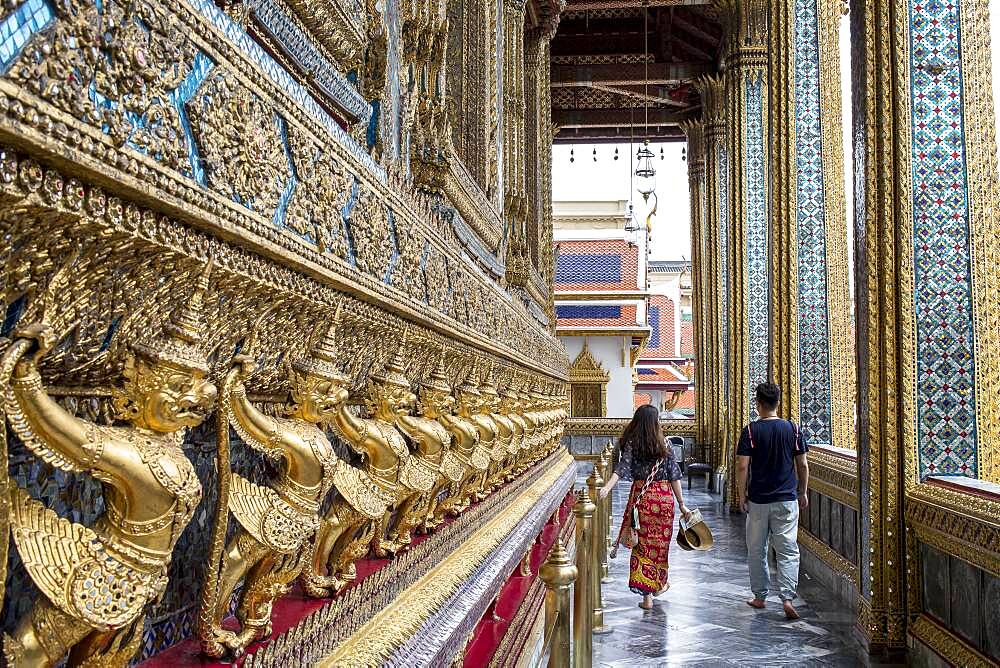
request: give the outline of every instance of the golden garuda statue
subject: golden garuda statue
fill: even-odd
[[[444,425],[444,417],[449,414],[455,401],[444,369],[444,353],[442,349],[438,364],[426,380],[420,383],[417,407],[418,416],[400,415],[395,423],[416,447],[417,451],[409,460],[420,462],[419,466],[433,466],[437,474],[430,490],[414,492],[407,497],[399,507],[389,538],[397,550],[412,543],[411,531],[427,521],[428,516],[433,516],[435,501],[445,485],[460,483],[467,468],[451,449],[452,435]]]
[[[479,444],[489,454],[490,460],[488,470],[483,472],[475,486],[473,499],[477,501],[482,501],[488,496],[492,488],[491,483],[491,477],[502,464],[506,453],[506,444],[500,436],[499,426],[495,417],[499,402],[498,394],[490,371],[480,377],[478,388],[481,398],[478,411],[472,418],[479,432]]]
[[[449,486],[447,497],[437,505],[433,519],[428,523],[430,528],[438,526],[447,514],[457,515],[467,508],[476,489],[476,485],[489,467],[489,452],[480,442],[480,433],[474,421],[474,416],[478,413],[481,397],[478,387],[472,380],[475,375],[474,370],[467,379],[455,389],[456,405],[455,414],[444,414],[439,418],[452,436],[452,452],[465,468],[462,480]]]
[[[366,553],[371,536],[381,541],[384,537],[374,532],[378,526],[384,527],[387,511],[397,503],[400,477],[410,455],[405,439],[395,426],[398,417],[407,414],[416,398],[410,390],[410,384],[404,373],[401,345],[384,370],[370,377],[365,402],[369,418],[356,417],[345,404],[341,404],[333,415],[331,426],[354,450],[365,457],[364,469],[338,464],[334,474],[334,483],[340,495],[323,518],[318,531],[312,563],[303,578],[303,588],[310,596],[325,597],[340,590],[355,577],[354,561]]]
[[[271,635],[271,613],[274,600],[286,593],[312,556],[311,541],[320,522],[320,508],[336,476],[339,467],[348,465],[337,458],[323,427],[348,397],[347,378],[338,368],[336,334],[341,315],[339,306],[333,322],[304,358],[297,359],[286,368],[291,390],[286,419],[264,415],[248,400],[244,381],[256,368],[253,356],[259,325],[272,310],[266,311],[258,320],[223,384],[219,411],[227,417],[220,422],[219,441],[220,494],[208,577],[203,592],[200,633],[203,653],[217,658],[229,651],[238,656],[251,642]],[[228,431],[230,422],[245,443],[278,464],[280,473],[269,487],[260,486],[229,470]],[[221,627],[233,593],[240,582],[244,583],[236,613],[243,627],[239,633]],[[229,511],[238,520],[239,528],[221,555],[221,545],[228,525]],[[221,573],[217,563],[222,556]]]
[[[519,460],[523,452],[526,430],[526,422],[523,416],[520,397],[515,390],[513,379],[500,394],[500,413],[506,416],[512,425],[513,432],[509,442],[507,459],[504,464],[502,482],[509,482],[514,478]]]
[[[493,463],[487,487],[487,491],[495,490],[503,484],[512,456],[517,453],[519,445],[518,441],[519,435],[514,422],[511,416],[513,412],[513,403],[507,389],[501,392],[494,389],[496,393],[493,403],[493,410],[490,415],[497,429],[497,433],[494,448],[496,454],[493,459]]]
[[[141,643],[144,607],[164,593],[172,550],[201,499],[201,485],[181,446],[187,430],[200,424],[216,400],[216,387],[208,380],[209,366],[200,345],[204,328],[202,309],[208,285],[211,262],[198,279],[188,300],[171,315],[158,336],[128,345],[123,386],[114,390],[114,407],[127,426],[107,427],[72,416],[46,393],[37,365],[70,328],[51,316],[56,294],[67,285],[72,260],[55,274],[43,304],[41,322],[18,328],[0,363],[6,417],[17,437],[41,460],[64,471],[89,473],[102,483],[105,511],[90,528],[61,518],[15,485],[10,486],[11,531],[26,570],[43,594],[3,644],[8,666],[52,666],[71,653],[73,665],[126,666]]]

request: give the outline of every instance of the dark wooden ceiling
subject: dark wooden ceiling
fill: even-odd
[[[568,0],[551,46],[552,120],[559,129],[555,141],[561,143],[592,143],[648,139],[658,141],[684,140],[677,123],[700,113],[700,98],[691,81],[700,75],[716,71],[722,33],[716,10],[705,0],[648,0],[647,5],[648,21],[641,2],[618,0]],[[644,26],[648,26],[648,52],[644,50]]]

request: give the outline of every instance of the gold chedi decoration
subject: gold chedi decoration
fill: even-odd
[[[14,484],[10,488],[12,534],[27,571],[43,594],[9,637],[3,639],[8,666],[52,666],[72,652],[76,662],[124,667],[135,653],[142,638],[143,609],[164,592],[172,550],[201,499],[201,485],[181,446],[187,430],[200,424],[216,399],[216,388],[207,378],[209,366],[200,346],[204,329],[202,309],[208,287],[211,262],[201,273],[188,299],[169,317],[160,336],[129,346],[123,387],[115,389],[115,406],[128,426],[106,427],[72,416],[45,392],[37,363],[72,329],[52,314],[56,293],[66,289],[75,257],[53,276],[42,306],[40,322],[18,328],[0,363],[7,420],[24,445],[43,461],[64,471],[89,473],[102,483],[105,510],[91,528],[62,519]]]

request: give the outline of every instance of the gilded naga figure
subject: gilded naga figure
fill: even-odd
[[[7,419],[20,440],[40,459],[65,471],[90,473],[102,483],[105,510],[91,528],[62,519],[15,485],[10,486],[12,536],[28,573],[43,594],[3,644],[8,666],[53,666],[68,656],[69,665],[127,666],[141,643],[144,607],[164,593],[172,551],[202,497],[200,481],[181,447],[186,431],[200,424],[215,402],[217,389],[208,379],[209,365],[200,345],[204,328],[202,309],[212,264],[205,268],[188,299],[169,318],[160,334],[142,342],[130,342],[126,359],[123,386],[114,390],[114,407],[127,426],[105,427],[72,416],[46,393],[37,364],[65,334],[49,319],[55,286],[65,285],[72,260],[53,279],[40,322],[19,328],[0,362]]]
[[[340,495],[321,522],[317,535],[314,556],[308,572],[304,574],[303,587],[308,594],[315,597],[324,597],[341,590],[356,574],[354,561],[366,553],[372,536],[388,544],[378,531],[385,526],[387,513],[398,501],[401,474],[410,455],[404,436],[395,426],[397,418],[407,414],[416,398],[410,390],[410,384],[404,373],[401,346],[383,371],[370,376],[365,404],[370,418],[361,418],[354,415],[344,403],[340,405],[332,417],[331,426],[356,452],[365,456],[364,468],[337,466],[334,477],[334,483]]]
[[[440,525],[446,514],[457,515],[466,509],[475,490],[475,486],[489,467],[489,451],[480,443],[480,433],[473,418],[478,412],[481,399],[479,390],[470,377],[455,389],[456,405],[454,414],[443,414],[440,419],[452,436],[452,452],[465,468],[462,480],[451,484],[446,499],[438,504],[433,517],[428,523],[429,529]]]
[[[339,306],[333,323],[312,348],[309,355],[288,364],[288,377],[291,389],[286,418],[274,418],[259,412],[247,398],[244,382],[254,370],[253,350],[257,327],[253,329],[244,349],[249,353],[237,356],[223,386],[220,410],[228,417],[220,429],[220,442],[230,423],[244,442],[279,465],[280,473],[269,487],[260,486],[235,473],[228,474],[225,499],[220,489],[220,507],[216,522],[217,540],[222,544],[230,511],[240,525],[222,555],[221,574],[205,583],[200,634],[204,654],[218,658],[230,651],[238,656],[253,641],[271,635],[271,613],[274,600],[285,594],[311,558],[311,540],[320,523],[320,507],[336,477],[339,467],[348,466],[337,458],[323,428],[348,397],[347,378],[338,367],[336,333],[340,318]],[[221,627],[233,594],[240,582],[244,583],[236,613],[243,629],[238,633]],[[219,463],[224,476],[229,468],[227,455],[224,467]],[[215,568],[219,556],[213,555],[210,568]]]
[[[417,408],[418,416],[400,415],[395,423],[416,447],[417,452],[412,455],[408,461],[433,473],[434,481],[429,490],[412,492],[400,505],[389,539],[397,550],[412,543],[411,531],[419,525],[426,522],[427,516],[433,514],[436,500],[445,485],[460,482],[465,472],[466,467],[451,450],[452,435],[444,425],[442,417],[450,413],[455,400],[445,374],[443,349],[438,364],[427,380],[420,384]]]

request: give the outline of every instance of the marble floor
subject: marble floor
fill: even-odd
[[[670,590],[656,599],[652,611],[638,608],[640,597],[627,590],[629,552],[623,548],[609,565],[612,582],[603,584],[606,625],[612,629],[611,634],[594,636],[594,666],[619,668],[645,666],[752,666],[756,668],[775,666],[868,666],[870,660],[852,638],[853,614],[833,599],[824,588],[803,574],[800,578],[798,609],[802,619],[792,622],[785,620],[778,597],[769,598],[766,610],[754,610],[744,603],[750,596],[742,516],[726,514],[718,497],[704,492],[704,483],[696,481],[691,492],[684,488],[687,507],[700,508],[715,537],[714,548],[707,552],[686,552],[673,545],[670,554]],[[621,483],[614,493],[614,532],[619,527],[622,506],[627,499],[627,483]]]

